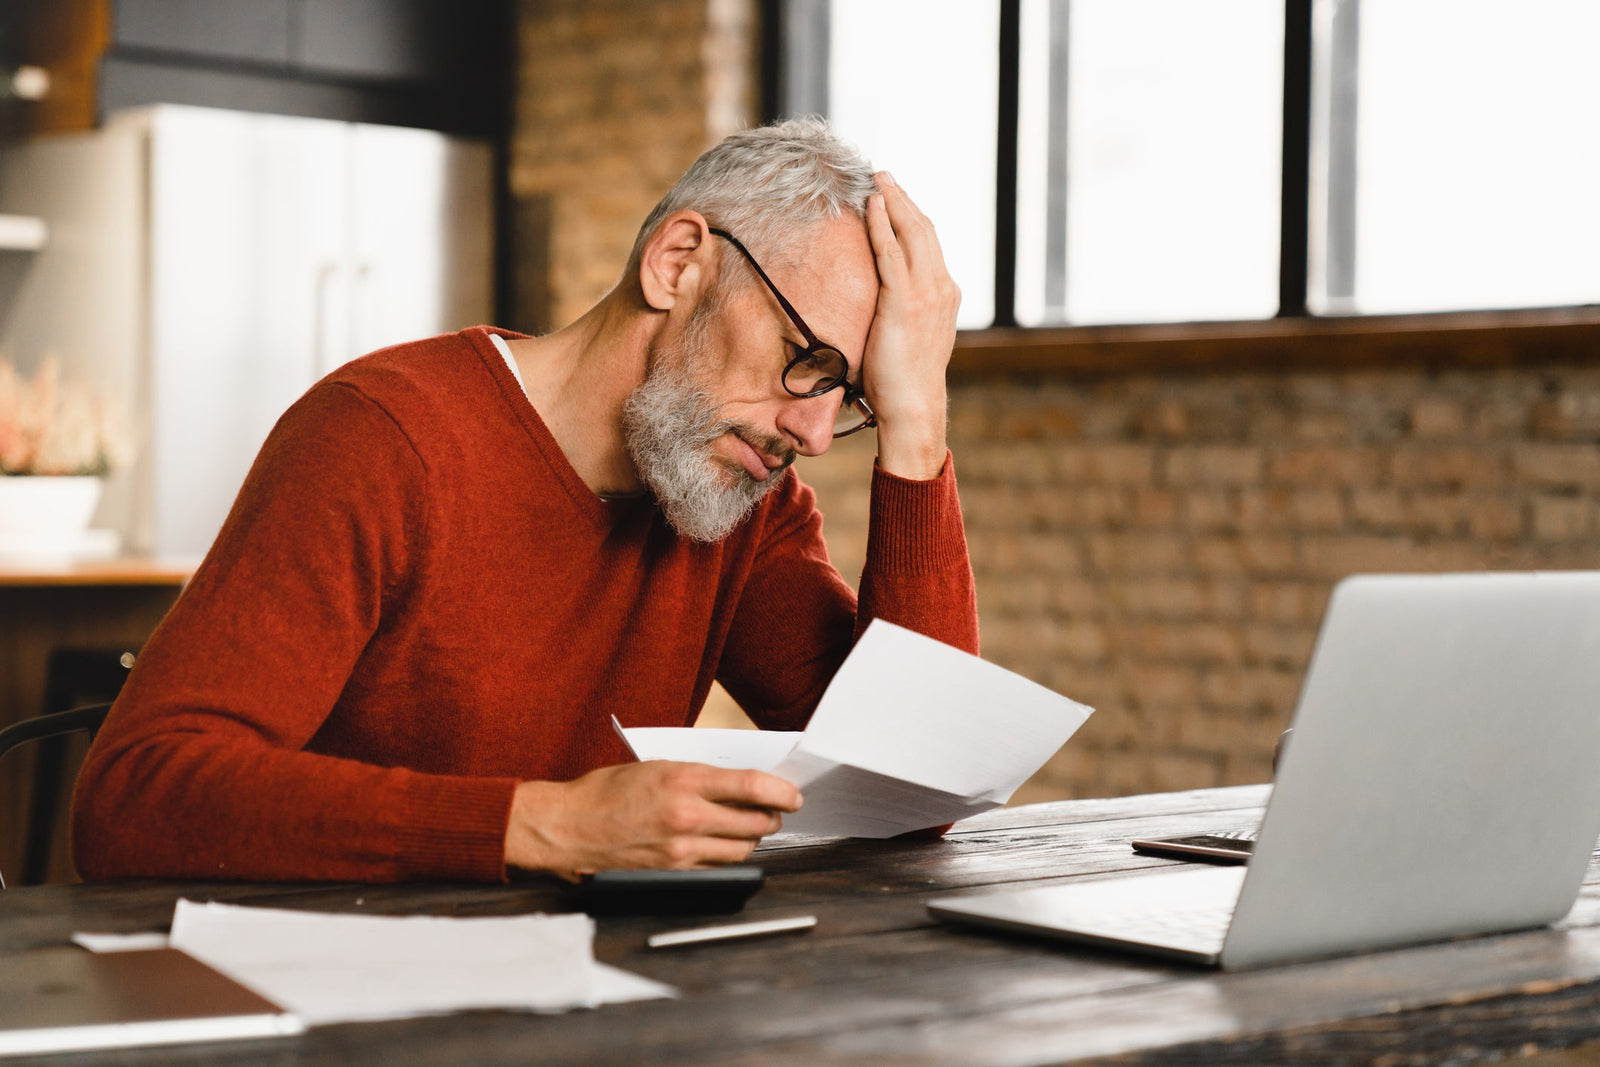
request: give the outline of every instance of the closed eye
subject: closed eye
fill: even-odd
[[[819,353],[804,346],[790,344],[791,360],[799,360],[798,366],[819,371],[829,369],[834,365],[832,359],[825,357]]]

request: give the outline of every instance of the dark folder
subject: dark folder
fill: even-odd
[[[303,1032],[299,1018],[176,948],[98,954],[63,946],[0,957],[0,1057],[76,1050],[270,1037]]]

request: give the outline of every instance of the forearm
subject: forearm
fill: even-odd
[[[514,780],[422,774],[274,747],[227,726],[207,733],[192,721],[170,730],[103,734],[80,775],[73,807],[74,859],[85,878],[168,877],[221,879],[394,881],[409,880],[502,880],[502,841]]]
[[[941,474],[934,480],[908,480],[880,468],[873,475],[871,515],[866,560],[861,580],[856,627],[858,635],[874,617],[885,619],[975,654],[979,651],[975,589],[955,479],[954,460],[944,453]]]
[[[916,406],[899,408],[892,414],[886,413],[880,418],[877,433],[877,467],[885,472],[908,480],[925,481],[937,478],[943,473],[948,449],[946,430],[947,423],[946,394],[941,380],[916,394]]]

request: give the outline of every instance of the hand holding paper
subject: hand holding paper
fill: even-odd
[[[1093,710],[975,656],[881,620],[872,622],[834,678],[804,733],[657,728],[619,730],[638,758],[688,760],[769,771],[801,788],[806,802],[801,811],[784,818],[784,830],[821,835],[881,838],[947,823],[1002,805],[1075,731]]]

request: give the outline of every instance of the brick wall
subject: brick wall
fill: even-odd
[[[513,279],[515,328],[542,333],[568,323],[592,306],[617,280],[640,223],[658,200],[704,148],[754,121],[758,105],[755,72],[756,13],[754,0],[522,0],[518,9],[519,57],[509,180],[515,241]]]
[[[967,383],[951,392],[951,433],[977,581],[985,657],[1099,709],[1066,749],[1017,796],[1020,801],[1266,781],[1273,742],[1291,713],[1324,605],[1337,578],[1355,571],[1595,568],[1600,557],[1600,368],[1553,366],[1535,370],[1177,375]],[[865,541],[864,473],[872,444],[852,441],[800,469],[819,491],[831,550],[847,576],[858,574]]]

